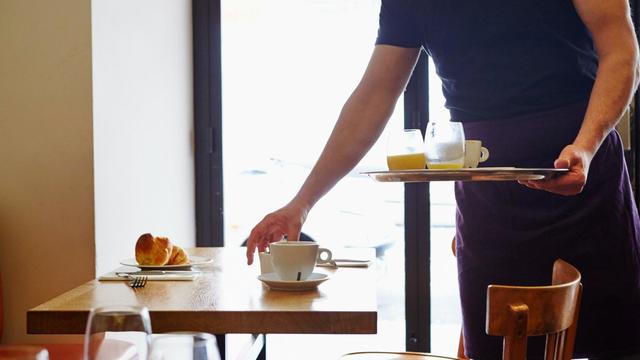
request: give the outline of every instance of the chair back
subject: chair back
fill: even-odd
[[[487,292],[487,314],[486,331],[488,335],[503,336],[503,360],[525,360],[527,349],[527,336],[535,336],[546,335],[545,360],[571,360],[573,353],[582,288],[580,272],[574,267],[561,259],[555,261],[553,269],[552,284],[548,286],[515,286],[489,285]]]

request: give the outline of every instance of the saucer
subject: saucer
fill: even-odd
[[[275,273],[270,273],[259,275],[258,279],[268,286],[271,290],[292,291],[306,291],[315,289],[321,283],[329,279],[327,274],[313,272],[306,280],[298,281],[288,281],[280,280],[279,276]]]

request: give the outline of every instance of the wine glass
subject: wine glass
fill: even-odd
[[[169,360],[173,359],[196,360],[222,360],[217,346],[216,339],[213,335],[207,333],[189,332],[180,332],[178,333],[155,334],[152,343],[150,360]]]
[[[464,131],[461,123],[448,121],[449,122],[430,122],[427,127],[424,141],[426,158],[426,164],[429,169],[459,169],[463,167],[464,163],[464,153],[465,140]]]
[[[392,131],[389,135],[387,145],[387,162],[389,170],[424,169],[426,162],[422,134],[420,129],[404,129],[400,131]]]
[[[92,309],[89,316],[84,337],[84,345],[83,360],[104,360],[118,358],[128,358],[147,359],[149,352],[152,331],[148,308],[136,306],[107,306]]]

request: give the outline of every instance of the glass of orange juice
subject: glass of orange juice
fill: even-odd
[[[465,140],[464,131],[461,123],[448,121],[443,122],[430,122],[427,127],[424,141],[424,145],[426,157],[426,164],[429,169],[461,169],[464,164],[464,153]]]
[[[389,170],[424,169],[426,164],[426,158],[424,150],[424,145],[421,129],[404,129],[401,131],[394,131],[389,134],[387,145],[387,162]]]

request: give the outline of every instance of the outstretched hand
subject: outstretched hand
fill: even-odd
[[[248,239],[246,253],[248,266],[252,264],[254,259],[254,253],[257,248],[259,252],[264,252],[270,243],[280,241],[285,235],[290,240],[298,240],[300,235],[302,225],[306,219],[308,211],[309,210],[290,204],[264,217],[252,230]]]
[[[533,189],[542,190],[557,194],[568,196],[581,193],[586,184],[589,166],[593,156],[590,152],[572,144],[565,147],[554,162],[554,168],[559,169],[569,169],[569,171],[560,176],[549,179],[537,180],[519,181],[519,183]]]

